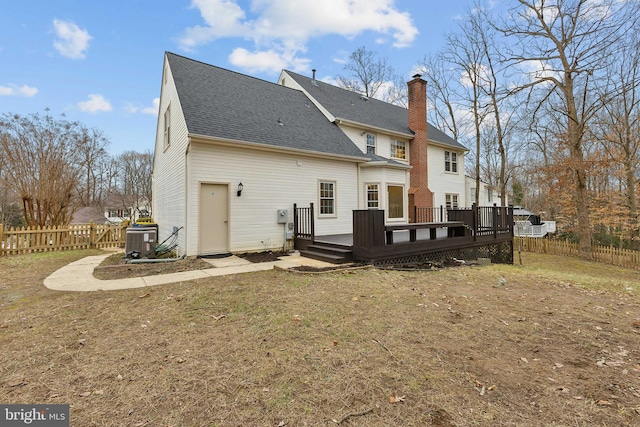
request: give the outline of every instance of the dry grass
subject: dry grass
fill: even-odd
[[[332,426],[338,421],[349,426],[640,426],[639,272],[569,258],[524,254],[524,266],[461,267],[432,272],[395,272],[372,269],[312,275],[273,271],[215,278],[135,290],[88,293],[53,292],[42,287],[42,279],[66,263],[92,253],[88,251],[0,258],[0,401],[8,403],[71,403],[71,426]],[[390,403],[392,394],[405,400]]]

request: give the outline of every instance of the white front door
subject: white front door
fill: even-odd
[[[206,184],[202,183],[200,191],[199,216],[199,255],[205,255],[229,253],[229,226],[228,222],[229,218],[228,203],[228,185],[224,184]]]

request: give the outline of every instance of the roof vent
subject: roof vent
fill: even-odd
[[[418,74],[413,75],[412,77],[415,79],[421,78],[421,74],[418,73]]]
[[[277,120],[278,125],[283,126],[284,126],[284,124],[279,117]]]
[[[367,96],[363,95],[362,96],[361,94],[360,99],[364,101],[368,101],[370,99]]]
[[[312,77],[311,84],[315,86],[318,86],[316,79],[316,69],[312,69]]]

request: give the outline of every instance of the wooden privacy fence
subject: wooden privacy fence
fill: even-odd
[[[126,227],[121,225],[107,224],[78,224],[54,227],[20,228],[4,228],[0,223],[0,256],[39,252],[73,250],[78,249],[124,247],[126,235]]]
[[[519,237],[514,237],[514,251],[520,250],[529,252],[544,253],[560,255],[579,255],[578,244],[565,241],[541,238]],[[617,248],[609,246],[592,246],[592,253],[593,259],[597,261],[628,268],[640,269],[640,252],[631,250]]]

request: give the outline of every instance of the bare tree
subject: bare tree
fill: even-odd
[[[625,34],[633,28],[640,16],[637,2],[620,2],[616,0],[518,0],[518,5],[509,12],[509,21],[500,26],[500,30],[514,42],[509,59],[515,64],[535,64],[539,68],[530,81],[520,86],[519,90],[537,88],[544,91],[539,105],[556,96],[560,101],[556,105],[564,118],[565,128],[565,143],[569,153],[566,165],[572,171],[574,179],[576,216],[580,241],[579,248],[581,256],[591,258],[591,238],[587,176],[584,151],[584,137],[590,121],[607,100],[609,94],[598,86],[601,72],[605,69],[609,56],[615,52]]]
[[[401,105],[406,105],[406,86],[401,77],[396,74],[392,66],[388,64],[387,58],[378,56],[376,52],[368,50],[363,46],[357,49],[349,56],[349,60],[343,69],[350,74],[345,76],[341,75],[337,76],[338,86],[366,96]]]
[[[120,169],[118,180],[118,192],[123,208],[131,208],[135,210],[139,216],[143,209],[149,209],[151,202],[151,182],[153,159],[153,154],[148,150],[142,153],[131,151],[127,151],[119,155],[116,159]]]
[[[21,225],[23,221],[22,211],[16,202],[17,198],[9,186],[7,180],[7,162],[5,156],[0,156],[0,223],[5,227],[15,227]]]
[[[500,58],[499,52],[500,48],[496,45],[497,31],[488,23],[493,20],[488,14],[486,8],[482,8],[477,2],[474,10],[468,13],[468,21],[471,28],[467,35],[471,43],[479,43],[484,61],[484,72],[479,75],[482,82],[481,89],[486,97],[489,109],[493,116],[493,125],[495,129],[495,138],[491,138],[495,144],[491,144],[486,151],[490,153],[496,144],[499,156],[499,171],[497,179],[497,183],[501,193],[501,205],[506,205],[507,183],[508,179],[507,170],[507,129],[511,115],[505,114],[506,109],[502,107],[504,102],[508,99],[510,92],[504,85],[509,83],[503,77],[499,68],[503,62]],[[496,182],[490,179],[491,184]]]
[[[100,130],[93,128],[91,129],[84,126],[80,126],[78,132],[78,144],[80,167],[83,171],[82,177],[82,181],[78,188],[79,204],[83,206],[93,206],[100,202],[104,198],[105,177],[101,167],[110,157],[106,150],[109,141]]]
[[[81,159],[78,148],[78,123],[37,114],[26,116],[4,114],[0,120],[0,147],[3,151],[6,162],[4,183],[21,198],[25,222],[30,226],[60,225],[68,223],[75,208],[75,195],[79,180]]]
[[[427,113],[430,120],[437,128],[449,134],[456,140],[461,140],[462,136],[468,133],[470,124],[467,116],[459,114],[461,109],[459,92],[460,80],[456,77],[457,73],[453,70],[453,65],[445,60],[442,53],[438,53],[430,56],[426,55],[418,65],[418,70],[426,79],[429,85],[429,89],[427,95],[430,102],[430,107]]]
[[[446,61],[453,65],[462,81],[460,96],[469,112],[471,110],[475,143],[475,179],[476,183],[474,199],[476,204],[479,204],[480,196],[481,150],[482,124],[487,114],[487,110],[484,106],[482,85],[485,68],[483,64],[486,58],[485,52],[476,35],[473,25],[465,20],[459,24],[459,32],[451,33],[447,36],[447,43],[444,54]]]
[[[621,187],[627,210],[626,219],[628,229],[629,247],[635,249],[640,248],[640,230],[637,194],[637,183],[640,178],[639,174],[640,162],[640,33],[636,31],[631,34],[629,43],[624,46],[620,54],[609,63],[607,74],[612,86],[617,88],[617,95],[604,105],[604,109],[600,115],[599,124],[597,131],[603,147],[611,159],[614,165],[619,165],[621,169],[620,177]]]

